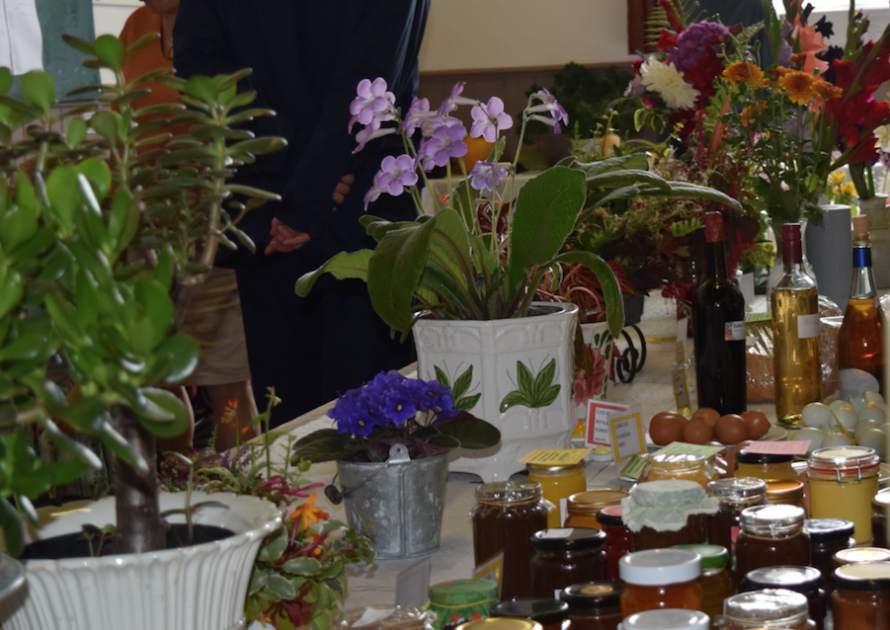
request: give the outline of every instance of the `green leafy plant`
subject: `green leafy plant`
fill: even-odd
[[[562,386],[553,382],[556,369],[555,359],[551,359],[534,377],[528,367],[522,361],[517,361],[516,370],[518,385],[517,389],[508,393],[501,402],[499,409],[502,414],[510,408],[516,406],[525,406],[529,408],[536,408],[547,407],[555,401]]]

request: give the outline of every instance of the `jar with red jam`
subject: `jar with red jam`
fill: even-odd
[[[808,599],[803,595],[786,589],[769,589],[742,593],[728,598],[724,604],[724,615],[721,630],[741,630],[771,628],[794,630],[815,630],[816,625],[809,617]]]
[[[530,538],[534,553],[530,565],[532,584],[532,596],[537,597],[558,597],[562,589],[576,583],[585,582],[606,581],[606,553],[604,547],[606,536],[602,530],[585,528],[557,528],[538,531]]]
[[[602,508],[597,514],[597,518],[606,536],[605,546],[607,565],[607,578],[612,581],[620,580],[618,564],[622,557],[633,550],[633,541],[631,532],[624,524],[622,518],[623,507],[619,504],[613,504]]]
[[[616,630],[622,619],[620,608],[620,597],[624,588],[622,584],[611,582],[591,582],[571,585],[560,592],[560,599],[569,605],[569,619],[572,630]]]
[[[823,630],[827,611],[825,593],[822,587],[823,581],[822,575],[818,569],[807,566],[777,566],[757,569],[750,572],[743,578],[740,588],[740,592],[745,592],[769,589],[786,589],[802,594],[807,598],[809,610],[809,617],[815,623],[818,630]]]
[[[696,553],[680,549],[654,549],[634,552],[622,558],[619,564],[620,576],[626,585],[621,597],[621,612],[624,617],[648,610],[667,608],[675,608],[701,611],[703,602],[703,592],[698,582],[701,572],[701,557]]]
[[[491,613],[491,618],[503,618],[524,619],[534,621],[541,625],[544,630],[567,630],[571,627],[568,618],[568,603],[552,598],[535,598],[520,598],[503,601],[493,607]]]
[[[836,588],[832,596],[833,630],[885,630],[890,627],[890,562],[870,562],[846,565],[837,569],[834,576]]]
[[[804,518],[804,510],[800,507],[783,504],[768,504],[744,509],[741,518],[741,529],[736,545],[737,575],[744,576],[750,571],[763,567],[785,565],[810,566],[810,545],[808,537],[803,530]]]
[[[707,541],[706,518],[717,513],[719,506],[717,500],[707,496],[703,487],[696,482],[685,480],[660,480],[638,483],[632,490],[630,496],[622,501],[622,520],[632,533],[634,551],[665,548],[681,544],[699,544]]]
[[[699,611],[676,609],[646,611],[632,615],[624,620],[621,627],[624,630],[708,630],[710,621],[708,615]]]
[[[745,508],[766,504],[767,483],[761,479],[753,477],[733,477],[712,481],[706,488],[708,495],[719,501],[719,511],[707,521],[707,538],[709,543],[719,545],[727,549],[729,556],[727,569],[736,587],[740,578],[735,577],[735,547],[740,528],[741,513]]]
[[[507,481],[482,484],[475,490],[476,504],[471,511],[475,565],[479,566],[500,553],[504,552],[500,595],[501,599],[530,596],[532,592],[530,566],[532,554],[531,537],[536,532],[547,528],[547,519],[551,505],[543,500],[542,486],[537,482],[519,481]]]
[[[820,519],[807,519],[804,524],[804,530],[810,539],[811,553],[811,566],[819,570],[822,576],[827,599],[834,589],[833,582],[833,572],[835,567],[833,557],[837,552],[855,546],[855,541],[852,537],[854,530],[854,522],[843,519],[824,518]]]

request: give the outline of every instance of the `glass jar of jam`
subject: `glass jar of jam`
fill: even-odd
[[[707,521],[707,539],[709,543],[719,545],[727,549],[729,553],[727,568],[733,580],[734,585],[738,584],[734,569],[735,565],[735,547],[740,527],[741,512],[746,508],[764,504],[766,500],[767,484],[764,480],[752,477],[731,477],[710,482],[706,489],[708,495],[718,500],[719,509],[716,515]]]
[[[782,504],[772,505],[768,504],[744,509],[741,518],[741,530],[736,544],[737,572],[738,576],[745,576],[750,571],[763,567],[785,565],[808,566],[810,562],[810,546],[808,538],[803,530],[804,510],[800,507]]]
[[[836,568],[850,564],[854,564],[870,562],[890,562],[890,550],[885,548],[873,547],[859,547],[844,549],[836,552],[832,559],[834,568]]]
[[[500,602],[491,609],[491,618],[510,618],[525,619],[537,622],[546,630],[567,630],[570,626],[568,619],[568,606],[565,602],[551,598],[519,598]]]
[[[586,528],[557,528],[538,531],[532,537],[531,542],[534,552],[531,562],[532,596],[537,597],[558,597],[563,588],[576,583],[602,581],[606,580],[606,555],[604,547],[606,536],[602,530]]]
[[[841,550],[855,546],[855,540],[851,539],[854,528],[854,524],[850,521],[843,519],[807,519],[804,524],[804,530],[809,537],[811,550],[811,566],[817,569],[821,572],[827,600],[833,590],[833,573],[835,566],[833,560],[834,554]]]
[[[560,599],[569,605],[569,618],[572,630],[616,630],[622,618],[620,608],[620,596],[624,589],[623,585],[613,582],[589,582],[569,586],[560,593]]]
[[[479,566],[500,552],[504,552],[500,598],[506,599],[531,595],[531,578],[529,568],[533,551],[530,540],[534,533],[547,527],[547,518],[551,505],[544,500],[540,483],[524,481],[508,481],[483,484],[477,487],[475,492],[476,504],[471,511],[475,565]]]
[[[870,544],[872,537],[871,529],[872,501],[878,490],[878,472],[880,461],[874,450],[868,447],[849,446],[823,448],[813,451],[807,461],[807,474],[812,518],[843,518],[853,521],[855,526],[854,537],[858,544]]]
[[[700,557],[696,553],[681,549],[653,549],[631,553],[621,559],[619,565],[620,577],[625,583],[625,589],[621,596],[621,612],[624,617],[647,610],[666,608],[676,608],[702,611],[703,593],[698,581],[701,572]]]
[[[876,562],[846,565],[837,569],[834,576],[836,588],[832,596],[832,609],[834,630],[884,630],[890,627],[890,562]]]
[[[607,565],[607,578],[612,581],[620,580],[618,565],[620,558],[633,550],[633,541],[631,531],[624,524],[622,517],[623,508],[620,503],[603,507],[597,514],[597,518],[606,536],[605,546]]]
[[[543,630],[542,624],[526,619],[522,619],[501,617],[499,618],[488,618],[479,620],[469,621],[456,626],[455,630]]]
[[[809,610],[809,618],[815,623],[818,630],[823,630],[827,611],[825,592],[822,587],[823,581],[822,575],[818,569],[807,566],[778,566],[756,569],[750,572],[743,578],[740,588],[741,592],[745,592],[769,589],[786,589],[802,594],[807,598]]]
[[[670,479],[680,479],[694,481],[704,488],[709,482],[718,478],[719,473],[705,456],[694,454],[674,454],[667,454],[649,455],[637,482],[652,481]]]
[[[597,490],[592,489],[572,495],[567,499],[567,509],[568,515],[564,523],[564,527],[586,527],[599,529],[601,526],[597,518],[597,514],[600,509],[608,505],[617,504],[630,494],[626,490],[603,488]]]
[[[664,609],[647,611],[635,614],[625,619],[622,623],[623,630],[707,630],[709,626],[709,618],[707,614],[698,611],[675,609]]]
[[[735,589],[732,579],[726,570],[729,555],[726,549],[719,545],[704,544],[700,545],[683,545],[676,547],[697,553],[701,558],[701,574],[698,581],[703,590],[703,605],[701,610],[713,619],[722,613],[724,600],[735,594]]]
[[[716,513],[719,505],[716,500],[706,496],[704,489],[698,483],[687,480],[658,480],[640,483],[633,488],[629,497],[622,501],[622,519],[632,533],[634,550],[660,549],[680,544],[698,544],[706,542],[706,518]]]
[[[587,485],[583,462],[570,465],[547,466],[527,464],[528,475],[526,480],[541,483],[544,498],[558,508],[550,512],[548,519],[548,528],[557,528],[561,527],[567,515],[567,500],[571,495],[586,491]]]
[[[798,481],[798,475],[792,466],[793,456],[780,454],[752,453],[745,449],[741,449],[736,454],[737,466],[734,477],[754,477],[768,481]]]
[[[772,504],[784,504],[797,506],[803,508],[808,515],[810,514],[804,500],[805,487],[803,482],[799,480],[790,481],[786,480],[781,481],[771,481],[767,483],[766,502]]]
[[[722,630],[740,630],[770,628],[779,628],[793,630],[815,630],[815,623],[808,618],[808,600],[804,595],[785,589],[768,589],[742,593],[728,598],[724,604],[724,614]]]
[[[890,493],[882,490],[874,498],[872,502],[873,511],[872,516],[872,546],[888,548],[888,531],[887,524],[888,520],[887,515],[890,508]]]

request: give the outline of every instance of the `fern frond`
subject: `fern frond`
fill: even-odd
[[[696,218],[691,218],[671,225],[670,230],[672,236],[677,238],[685,236],[694,231],[703,227],[702,222]]]
[[[653,0],[654,5],[649,18],[645,24],[646,46],[652,47],[656,45],[662,31],[664,30],[674,35],[678,34],[671,24],[666,10],[657,0]],[[696,0],[666,0],[680,25],[680,30],[685,30],[689,24],[699,21],[702,17],[703,11]]]

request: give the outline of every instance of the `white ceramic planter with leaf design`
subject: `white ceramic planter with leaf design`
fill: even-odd
[[[213,501],[224,503],[227,507],[204,507],[195,512],[195,522],[227,528],[236,535],[217,541],[184,548],[151,553],[57,560],[30,560],[26,562],[26,585],[14,595],[0,602],[0,618],[4,630],[241,630],[245,627],[244,603],[252,568],[262,540],[280,526],[280,510],[269,502],[255,497],[220,493],[209,495],[197,492],[192,494],[192,502]],[[115,521],[113,496],[95,502],[68,503],[62,508],[40,509],[40,523],[31,538],[44,538],[80,531],[81,525],[92,524],[100,527]],[[161,494],[161,511],[184,507],[185,493]],[[185,522],[180,514],[168,518],[170,522]]]
[[[532,306],[536,314],[521,318],[486,321],[456,321],[421,319],[413,327],[418,356],[418,376],[423,379],[438,379],[451,386],[458,406],[493,424],[501,431],[502,441],[497,447],[480,451],[461,451],[462,456],[450,463],[450,470],[478,474],[485,482],[507,480],[511,474],[525,469],[518,459],[536,448],[571,448],[570,438],[574,423],[573,376],[573,343],[579,310],[575,305],[537,302]]]

